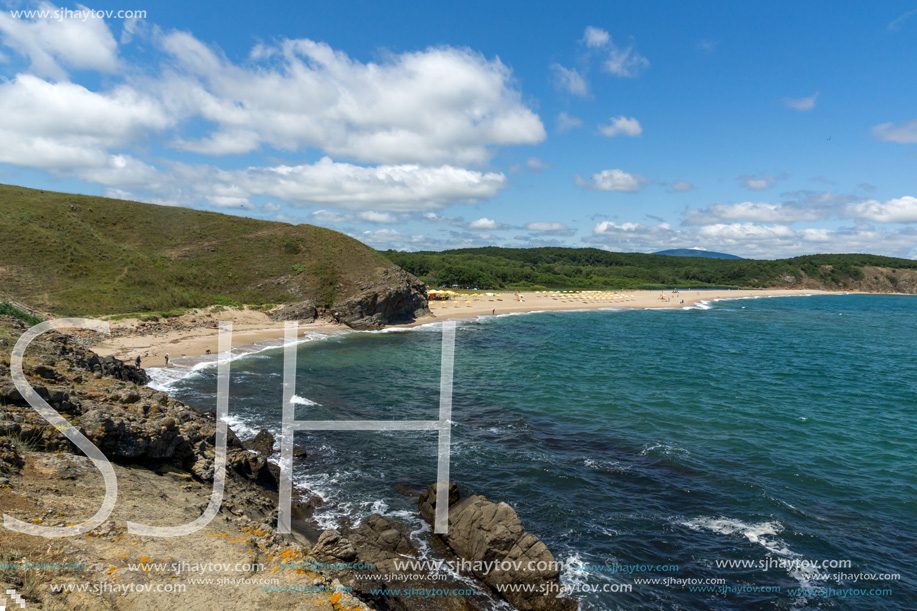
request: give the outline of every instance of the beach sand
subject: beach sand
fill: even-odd
[[[511,292],[455,296],[450,301],[430,301],[431,316],[423,317],[412,323],[398,326],[409,327],[451,319],[473,318],[478,316],[541,311],[584,310],[608,308],[679,308],[693,305],[698,302],[719,299],[776,296],[796,296],[820,294],[838,294],[825,291],[779,289],[743,290],[683,290],[676,293],[669,291],[589,291],[569,292],[555,291],[515,293]],[[140,356],[142,367],[160,367],[164,365],[164,356],[168,353],[171,359],[187,356],[200,356],[217,351],[217,330],[211,324],[224,320],[233,322],[232,346],[247,346],[257,342],[281,339],[284,334],[284,325],[272,320],[263,312],[227,308],[218,313],[196,310],[171,320],[174,326],[196,326],[192,328],[169,329],[161,332],[146,333],[137,319],[127,319],[111,323],[111,328],[122,335],[97,343],[92,349],[102,356],[112,355],[125,361]],[[348,330],[347,326],[319,322],[300,325],[300,334]]]

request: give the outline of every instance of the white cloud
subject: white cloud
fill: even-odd
[[[777,184],[778,178],[771,175],[754,176],[748,175],[739,176],[739,181],[747,188],[753,190],[764,190],[772,187]]]
[[[426,238],[422,235],[414,235],[393,229],[381,229],[373,231],[365,231],[360,234],[355,236],[362,241],[372,245],[380,246],[387,245],[397,245],[400,247],[409,244],[415,244],[423,242]]]
[[[801,98],[789,98],[787,97],[782,100],[783,104],[788,107],[800,111],[809,111],[815,107],[817,98],[820,92],[816,92],[810,96]]]
[[[881,140],[900,143],[917,143],[917,119],[898,124],[890,123],[883,123],[872,128],[872,134]]]
[[[495,221],[485,217],[472,221],[469,225],[469,229],[480,230],[494,230],[498,229],[502,226]]]
[[[573,235],[574,231],[566,225],[558,222],[532,222],[525,225],[525,230],[541,233],[560,235]]]
[[[260,195],[281,199],[295,205],[328,205],[347,210],[382,210],[392,212],[424,211],[441,208],[455,203],[487,199],[496,195],[506,184],[505,175],[497,173],[484,173],[451,166],[427,167],[409,164],[367,167],[335,162],[326,157],[315,163],[295,166],[252,167],[242,170],[220,170],[211,166],[186,166],[177,168],[177,181],[191,183],[201,196],[212,194],[245,197]]]
[[[631,250],[642,252],[651,252],[667,248],[680,248],[689,244],[696,248],[725,252],[746,257],[769,258],[797,256],[802,254],[840,252],[879,252],[900,256],[914,251],[913,243],[917,243],[917,228],[909,227],[900,231],[878,232],[868,226],[836,229],[816,228],[792,229],[783,225],[749,223],[725,223],[675,230],[667,224],[649,225],[604,221],[596,224],[592,235],[584,238],[583,242],[614,251]]]
[[[562,133],[582,126],[582,120],[576,117],[572,116],[565,112],[561,112],[558,116],[557,121],[557,131]]]
[[[540,118],[523,103],[508,68],[497,59],[489,60],[471,50],[442,47],[385,56],[380,63],[362,63],[327,45],[306,39],[282,40],[276,47],[257,47],[250,64],[236,65],[189,34],[177,31],[161,37],[161,44],[177,70],[157,83],[170,107],[187,116],[197,116],[219,127],[197,143],[180,142],[181,147],[213,154],[246,152],[261,143],[289,151],[312,146],[330,155],[371,163],[483,163],[491,158],[494,146],[536,144],[546,137]]]
[[[620,48],[615,46],[613,42],[608,42],[608,56],[603,65],[603,69],[611,74],[619,77],[632,78],[637,76],[644,70],[650,66],[649,60],[637,52],[632,44],[626,48]]]
[[[360,220],[366,222],[382,224],[389,224],[397,222],[398,218],[394,215],[386,212],[364,211],[357,215]]]
[[[885,202],[880,202],[876,200],[869,200],[856,204],[849,205],[846,210],[848,215],[855,218],[860,218],[879,223],[917,223],[917,198],[910,196],[905,196],[900,198],[892,199]]]
[[[127,87],[121,87],[102,93],[93,92],[79,85],[67,82],[52,83],[31,75],[21,74],[11,81],[0,82],[0,162],[40,169],[73,171],[84,167],[110,167],[111,159],[108,149],[133,143],[147,131],[165,129],[173,122],[158,102]]]
[[[742,202],[735,204],[725,204],[719,203],[713,204],[704,209],[693,209],[686,212],[684,224],[689,225],[709,225],[720,224],[724,221],[748,221],[762,223],[790,224],[802,221],[813,221],[822,220],[829,217],[833,211],[828,207],[806,205],[775,203]]]
[[[310,216],[314,221],[324,223],[334,223],[353,222],[353,214],[341,213],[322,209],[311,212]]]
[[[623,116],[612,117],[609,124],[598,126],[599,131],[604,135],[610,137],[621,135],[632,137],[639,137],[642,133],[642,127],[637,119],[633,118],[628,118]]]
[[[171,144],[172,148],[205,155],[221,155],[244,154],[255,150],[259,147],[260,137],[256,131],[242,129],[240,130],[219,132],[205,138],[193,141],[187,141],[181,138],[176,138]]]
[[[309,216],[316,221],[326,223],[360,223],[391,224],[397,222],[398,218],[394,215],[386,212],[368,211],[364,211],[357,214],[337,212],[322,209],[312,212]]]
[[[585,30],[583,39],[583,43],[590,48],[598,48],[607,45],[610,41],[610,36],[608,32],[602,29],[588,25]]]
[[[619,169],[609,169],[592,175],[591,183],[577,176],[576,180],[577,184],[594,190],[605,191],[636,192],[643,186],[649,183],[647,179],[639,174],[625,172]]]
[[[66,78],[65,67],[111,72],[118,68],[117,43],[103,19],[92,17],[86,19],[76,18],[54,19],[50,18],[30,20],[11,17],[9,10],[0,11],[0,42],[30,60],[32,73],[61,80]],[[37,10],[54,11],[59,9],[50,3],[42,2],[37,5]],[[81,4],[78,9],[87,10]]]
[[[276,203],[272,202],[268,202],[263,205],[263,210],[267,212],[279,212],[282,208],[282,206]]]
[[[550,67],[552,74],[552,80],[555,88],[581,97],[587,97],[589,94],[589,87],[584,77],[575,69],[568,69],[557,63],[553,63]]]
[[[528,168],[533,171],[538,172],[551,168],[550,164],[544,162],[536,157],[529,157],[525,163]]]
[[[691,191],[695,189],[695,187],[691,182],[680,180],[675,182],[672,186],[673,191],[682,192]]]

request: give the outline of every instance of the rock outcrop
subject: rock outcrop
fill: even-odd
[[[477,611],[482,608],[480,598],[451,594],[457,590],[470,591],[474,589],[443,572],[435,576],[427,572],[399,569],[394,562],[419,558],[419,553],[412,543],[407,528],[375,513],[364,520],[359,527],[345,534],[335,529],[324,531],[311,551],[313,557],[325,563],[347,563],[360,568],[339,575],[340,582],[351,589],[360,598],[372,604],[375,608],[402,611]],[[428,597],[412,596],[407,592],[400,594],[408,586],[416,591],[439,592]],[[354,571],[362,573],[359,579],[354,577]]]
[[[553,555],[538,537],[525,531],[515,511],[505,503],[494,503],[481,496],[473,496],[462,499],[455,484],[450,482],[449,495],[450,504],[448,532],[442,539],[456,555],[472,563],[474,574],[521,611],[575,611],[579,606],[573,599],[555,597],[559,590],[559,569]],[[433,484],[419,498],[419,510],[424,519],[432,524],[435,516],[436,484]],[[505,584],[529,584],[533,586],[529,592],[513,591],[498,592],[496,588]],[[493,566],[490,570],[477,569],[485,566]],[[497,565],[484,565],[496,561]]]
[[[275,321],[297,321],[305,323],[310,323],[314,322],[318,314],[315,302],[311,300],[307,300],[302,302],[285,305],[272,311],[270,314],[271,319]]]
[[[409,322],[420,316],[429,314],[424,284],[414,276],[397,267],[390,267],[382,270],[372,277],[358,284],[359,293],[332,306],[332,316],[338,321],[356,329],[378,329],[385,325]]]
[[[243,443],[244,447],[249,450],[259,453],[266,456],[271,456],[274,452],[275,439],[271,433],[265,429],[261,429],[254,438]]]

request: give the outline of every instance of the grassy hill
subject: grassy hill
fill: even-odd
[[[309,225],[291,225],[187,209],[0,185],[0,294],[58,315],[91,315],[157,311],[222,304],[275,304],[311,298],[324,307],[359,291],[357,284],[383,269],[395,267],[384,255],[341,233]]]
[[[784,287],[858,290],[917,293],[917,261],[863,254],[815,255],[768,261],[744,259],[722,259],[699,257],[681,257],[636,253],[614,253],[592,248],[561,248],[557,247],[522,249],[487,247],[436,252],[385,252],[388,257],[406,270],[434,286],[455,285],[482,288],[568,288],[594,289],[601,288],[656,289],[666,287]]]

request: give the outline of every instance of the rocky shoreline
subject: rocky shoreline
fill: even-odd
[[[124,523],[125,514],[142,523],[183,524],[196,518],[206,507],[212,483],[216,424],[214,414],[204,414],[149,387],[145,372],[111,357],[100,357],[73,336],[50,331],[34,341],[26,353],[24,372],[35,391],[100,449],[117,466],[119,489],[136,500],[86,536],[55,540],[43,556],[77,555],[97,568],[89,572],[95,584],[176,584],[179,576],[126,569],[125,561],[169,557],[177,565],[207,549],[209,555],[238,554],[231,542],[244,539],[249,554],[263,568],[244,578],[252,582],[269,577],[281,581],[269,591],[253,584],[245,591],[254,607],[293,608],[309,600],[310,608],[422,611],[437,609],[472,610],[493,608],[499,598],[524,611],[573,611],[577,602],[538,591],[558,591],[558,570],[487,571],[399,570],[394,561],[423,560],[407,528],[376,513],[352,529],[320,531],[309,518],[317,500],[305,498],[294,503],[294,534],[281,536],[276,532],[279,468],[268,460],[275,444],[267,430],[245,443],[228,431],[226,492],[218,515],[207,528],[181,542],[128,536]],[[10,351],[27,326],[12,318],[0,317],[0,508],[17,518],[46,526],[78,522],[93,514],[101,499],[101,475],[80,451],[26,403],[10,379]],[[450,533],[444,537],[430,535],[429,544],[440,559],[464,559],[473,563],[528,560],[553,562],[553,556],[535,535],[526,533],[512,509],[477,496],[459,500],[454,483],[450,489]],[[0,585],[28,590],[28,600],[38,608],[81,608],[70,603],[82,600],[80,593],[63,596],[50,592],[50,574],[31,577],[0,571]],[[111,596],[82,608],[183,608],[137,596]],[[39,558],[43,539],[0,529],[2,549],[29,550],[30,557]],[[227,596],[224,588],[190,584],[206,609]],[[533,584],[534,592],[498,593],[499,586],[512,583]],[[432,486],[418,500],[419,512],[430,521]],[[143,546],[143,555],[132,554],[134,544]],[[297,448],[298,457],[309,450]]]

